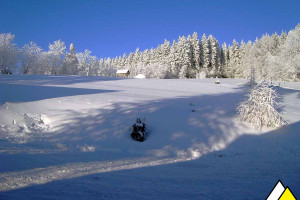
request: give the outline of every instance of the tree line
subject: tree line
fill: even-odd
[[[195,31],[192,35],[184,36],[180,36],[177,41],[170,42],[166,40],[156,48],[147,49],[141,52],[139,48],[129,54],[113,58],[101,58],[91,55],[91,51],[87,50],[77,53],[72,43],[68,51],[64,42],[60,40],[55,41],[49,45],[47,52],[33,42],[25,44],[20,50],[14,42],[15,35],[8,33],[0,34],[0,69],[2,74],[6,73],[10,73],[17,70],[25,74],[66,75],[101,76],[116,76],[117,69],[129,69],[131,78],[139,74],[143,74],[148,78],[203,78],[216,77],[239,78],[249,78],[254,70],[256,78],[261,80],[300,81],[300,25],[298,25],[287,33],[284,31],[280,34],[275,33],[271,35],[267,34],[263,35],[260,39],[256,38],[254,42],[249,41],[246,43],[242,40],[239,44],[235,39],[230,46],[225,43],[220,46],[218,40],[211,35],[207,37],[204,33],[200,39]]]

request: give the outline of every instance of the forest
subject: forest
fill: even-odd
[[[19,73],[28,74],[59,75],[105,76],[114,77],[118,69],[130,69],[130,77],[134,77],[139,74],[143,74],[148,78],[170,79],[223,77],[224,78],[249,78],[254,71],[256,79],[261,80],[294,81],[300,81],[300,23],[293,29],[288,32],[274,33],[272,35],[266,34],[254,41],[250,41],[246,42],[242,41],[240,43],[235,40],[229,45],[224,42],[221,46],[216,38],[211,35],[207,36],[204,33],[200,39],[195,31],[192,35],[184,36],[179,36],[178,40],[171,42],[166,40],[155,48],[147,49],[142,51],[138,48],[133,52],[112,58],[97,58],[87,49],[83,52],[76,52],[75,45],[71,43],[68,51],[66,45],[62,40],[57,40],[50,44],[46,51],[33,42],[26,43],[21,49],[14,43],[15,35],[8,33],[4,33],[0,34],[0,66],[1,74]]]

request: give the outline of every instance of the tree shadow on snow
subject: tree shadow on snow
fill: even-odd
[[[67,76],[59,75],[55,76],[51,75],[0,75],[0,82],[5,83],[25,84],[42,85],[48,85],[46,84],[55,85],[67,85],[81,83],[86,83],[102,81],[109,81],[126,80],[126,78],[112,77],[107,77],[91,76],[65,75]]]
[[[85,162],[98,160],[102,160],[103,154],[111,155],[112,159],[152,156],[161,157],[177,156],[191,148],[205,148],[205,146],[211,146],[216,144],[215,149],[222,148],[229,140],[233,140],[239,133],[235,131],[236,127],[236,123],[230,118],[236,115],[236,105],[243,100],[245,92],[238,89],[231,93],[217,94],[156,100],[139,103],[123,102],[112,104],[99,109],[90,109],[83,111],[70,110],[56,111],[57,115],[69,116],[64,121],[55,131],[43,136],[42,140],[36,141],[37,145],[31,143],[27,144],[19,144],[21,149],[35,148],[28,151],[33,153],[22,154],[25,159],[16,159],[21,161],[28,160],[28,165],[24,165],[21,169],[29,169],[39,167],[46,167],[49,165],[57,165],[75,162]],[[133,124],[137,117],[146,118],[146,123],[149,130],[147,134],[146,141],[141,143],[133,141],[130,136]],[[4,153],[1,157],[13,161],[14,157],[18,157],[18,155],[10,156],[5,156]],[[21,164],[15,167],[9,167],[10,171],[16,170]],[[52,152],[52,149],[64,152],[42,153],[43,152]],[[7,169],[8,162],[0,168]],[[51,162],[47,162],[48,157],[52,157]],[[77,89],[82,92],[87,92],[87,90],[81,89]],[[70,94],[78,90],[69,90]],[[61,92],[66,96],[66,91]],[[34,153],[40,149],[40,153]],[[40,87],[41,91],[45,87]],[[190,106],[191,102],[195,106]],[[102,156],[97,156],[100,152]],[[34,99],[28,99],[29,102]],[[52,88],[56,90],[60,88]],[[45,92],[47,96],[49,92]],[[67,90],[70,88],[63,88]],[[31,160],[38,160],[33,162]]]
[[[220,147],[233,138],[239,133],[235,131],[237,125],[235,121],[232,121],[232,117],[236,115],[236,107],[244,98],[244,92],[240,90],[238,92],[212,95],[206,95],[158,100],[141,103],[136,103],[124,102],[115,104],[111,104],[110,108],[106,108],[93,110],[86,110],[85,114],[72,110],[66,110],[61,114],[65,116],[70,116],[58,129],[53,135],[48,138],[52,143],[60,142],[70,147],[85,144],[95,146],[96,150],[106,151],[114,151],[122,153],[128,153],[140,155],[146,155],[165,156],[176,155],[181,151],[185,151],[189,148],[197,146],[198,143],[209,145],[219,142]],[[145,118],[149,131],[145,142],[141,143],[133,141],[130,136],[132,125],[137,117]]]
[[[24,85],[0,83],[0,104],[3,104],[7,102],[15,103],[26,102],[36,101],[48,99],[53,98],[65,97],[79,95],[97,94],[101,93],[112,92],[117,92],[117,90],[90,89],[82,88],[57,87],[51,86]]]
[[[295,196],[299,198],[300,192],[299,185],[300,176],[298,168],[299,164],[299,146],[300,136],[297,130],[300,130],[300,121],[276,130],[271,131],[262,135],[250,135],[246,134],[238,138],[225,149],[207,154],[200,157],[199,159],[187,162],[153,167],[145,167],[137,169],[123,170],[107,173],[103,173],[93,174],[81,177],[60,180],[41,185],[35,185],[25,188],[2,192],[0,197],[4,199],[17,198],[31,199],[36,198],[75,199],[85,199],[89,198],[102,199],[133,199],[137,198],[148,199],[168,199],[185,198],[222,199],[226,198],[235,199],[265,199],[280,178],[285,186],[289,186]]]

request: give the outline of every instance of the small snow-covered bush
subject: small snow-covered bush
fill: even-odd
[[[243,101],[237,108],[241,120],[247,122],[252,126],[257,129],[261,129],[263,127],[278,127],[283,126],[286,122],[275,109],[274,106],[277,104],[275,100],[277,96],[276,92],[265,82],[262,82],[253,88],[247,100]]]
[[[205,79],[207,76],[205,72],[204,71],[200,71],[202,72],[196,74],[196,78],[199,79]]]

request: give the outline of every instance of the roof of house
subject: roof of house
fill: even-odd
[[[129,72],[129,69],[124,69],[120,70],[117,70],[117,74],[119,74],[122,73],[120,74],[127,73]]]

